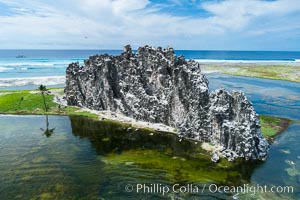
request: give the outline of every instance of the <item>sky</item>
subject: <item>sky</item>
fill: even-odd
[[[176,49],[197,50],[271,50],[300,51],[300,0],[167,0],[163,1],[159,0],[25,0],[0,0],[0,49],[122,49],[123,45],[130,44],[134,48],[145,45],[166,47],[171,46]]]

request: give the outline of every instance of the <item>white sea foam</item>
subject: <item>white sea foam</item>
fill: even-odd
[[[16,78],[0,78],[0,87],[8,87],[17,86],[36,85],[40,85],[42,84],[47,86],[48,85],[53,85],[64,84],[65,82],[65,77],[63,76],[50,76],[48,77],[34,77]]]
[[[78,62],[75,60],[58,60],[44,61],[40,61],[31,60],[27,61],[15,62],[0,61],[0,66],[3,67],[25,67],[29,66],[36,67],[40,66],[41,67],[47,67],[62,66],[67,67],[70,63],[74,62]],[[79,63],[82,63],[82,60],[77,60],[81,62]]]
[[[193,59],[196,61],[200,63],[246,63],[271,63],[288,63],[293,64],[291,63],[296,63],[300,62],[300,59],[290,60],[227,60],[211,59]]]
[[[5,72],[6,71],[13,70],[13,68],[10,68],[0,67],[0,72]]]
[[[19,67],[30,66],[34,67],[38,66],[43,67],[47,67],[60,66],[58,65],[64,66],[66,67],[67,65],[71,63],[72,62],[55,62],[51,63],[35,62],[30,62],[26,63],[0,63],[1,66],[4,67]]]
[[[54,66],[55,63],[45,63],[39,62],[41,63],[31,62],[33,63],[27,62],[29,63],[24,62],[22,63],[8,63],[0,64],[5,67],[9,67],[14,66],[12,67],[25,66]]]

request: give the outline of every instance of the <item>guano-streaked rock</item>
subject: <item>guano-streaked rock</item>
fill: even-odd
[[[120,56],[102,55],[92,56],[84,62],[84,66],[80,66],[78,62],[69,65],[66,71],[66,84],[65,91],[68,104],[96,110],[108,110],[126,115],[135,119],[155,123],[162,123],[177,128],[180,136],[210,143],[216,147],[212,159],[215,163],[221,156],[231,160],[238,158],[245,158],[246,160],[265,159],[268,153],[269,145],[261,133],[258,117],[252,105],[242,92],[236,91],[229,92],[222,89],[209,92],[208,79],[201,73],[200,64],[193,60],[187,60],[182,56],[176,57],[173,48],[156,48],[148,46],[140,47],[134,55],[128,44]]]

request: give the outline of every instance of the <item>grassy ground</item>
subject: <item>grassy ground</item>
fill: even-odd
[[[71,106],[62,107],[57,104],[53,101],[54,95],[50,94],[46,96],[46,102],[50,109],[46,114],[44,111],[44,107],[42,98],[41,94],[36,91],[0,91],[0,113],[5,114],[44,114],[69,115],[74,115],[87,116],[91,118],[98,118],[98,115],[88,112],[79,112],[80,108]],[[261,126],[261,130],[264,136],[270,141],[278,134],[284,131],[289,125],[291,121],[287,119],[269,116],[260,115]],[[108,123],[114,123],[108,119]]]
[[[64,106],[60,106],[53,101],[54,95],[52,94],[46,95],[46,103],[50,109],[47,113],[44,112],[44,106],[41,94],[36,91],[30,91],[25,90],[21,91],[0,91],[0,113],[4,114],[47,114],[52,115],[50,114],[65,115],[76,115],[87,116],[93,118],[99,117],[95,114],[87,112],[76,112],[81,108],[69,106],[65,107]]]
[[[261,130],[263,135],[264,135],[269,142],[273,142],[275,136],[286,130],[292,121],[288,119],[284,118],[274,117],[272,116],[260,115]]]
[[[15,92],[11,92],[5,93],[7,92],[1,92],[0,95],[0,111],[3,113],[21,113],[25,112],[36,113],[42,113],[43,111],[43,105],[42,96],[39,94],[34,94],[29,91],[22,91],[18,92],[14,91]],[[49,107],[53,107],[58,106],[52,101],[53,99],[53,95],[47,95],[46,97],[46,101]]]
[[[220,65],[212,64],[203,64],[205,65],[201,65],[201,69],[205,72],[213,71],[216,72],[238,76],[244,76],[262,78],[278,80],[283,80],[296,82],[300,82],[300,66],[294,65],[274,65],[260,64],[262,65],[256,64],[218,64]]]

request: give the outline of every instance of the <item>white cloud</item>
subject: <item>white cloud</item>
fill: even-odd
[[[117,0],[112,2],[112,6],[114,13],[121,14],[125,14],[129,12],[141,10],[145,8],[150,2],[147,0]]]
[[[284,0],[272,1],[250,0],[243,0],[239,1],[233,0],[226,0],[228,1],[214,2],[210,3],[210,2],[205,3],[200,6],[214,15],[212,22],[216,24],[227,28],[234,29],[240,29],[248,25],[254,19],[258,17],[266,16],[271,15],[275,18],[275,17],[290,13],[297,11],[300,11],[300,5],[299,0]]]
[[[298,0],[282,0],[272,1],[250,0],[243,0],[239,1],[233,0],[226,0],[228,1],[214,2],[207,2],[202,4],[203,8],[209,11],[217,16],[224,17],[258,16],[269,14],[283,14],[292,12],[299,11],[300,5]]]
[[[126,43],[130,43],[136,46],[148,43],[152,45],[173,45],[179,48],[194,48],[198,45],[207,43],[206,39],[217,38],[214,44],[221,38],[233,38],[241,33],[246,34],[259,35],[277,31],[282,33],[300,27],[294,23],[300,19],[300,14],[294,19],[290,19],[289,15],[300,12],[300,7],[299,0],[283,0],[271,1],[243,0],[239,1],[233,0],[206,2],[199,5],[200,8],[205,10],[212,15],[205,18],[177,16],[161,12],[159,5],[155,5],[148,0],[55,0],[45,3],[35,0],[17,1],[0,0],[1,2],[11,6],[11,11],[16,15],[0,16],[0,48],[119,48]],[[181,3],[177,0],[171,0],[175,3]],[[279,28],[283,25],[289,28]],[[270,19],[275,21],[265,22]],[[263,25],[259,24],[264,21]],[[84,39],[87,35],[88,39]],[[286,22],[281,19],[286,19]]]

